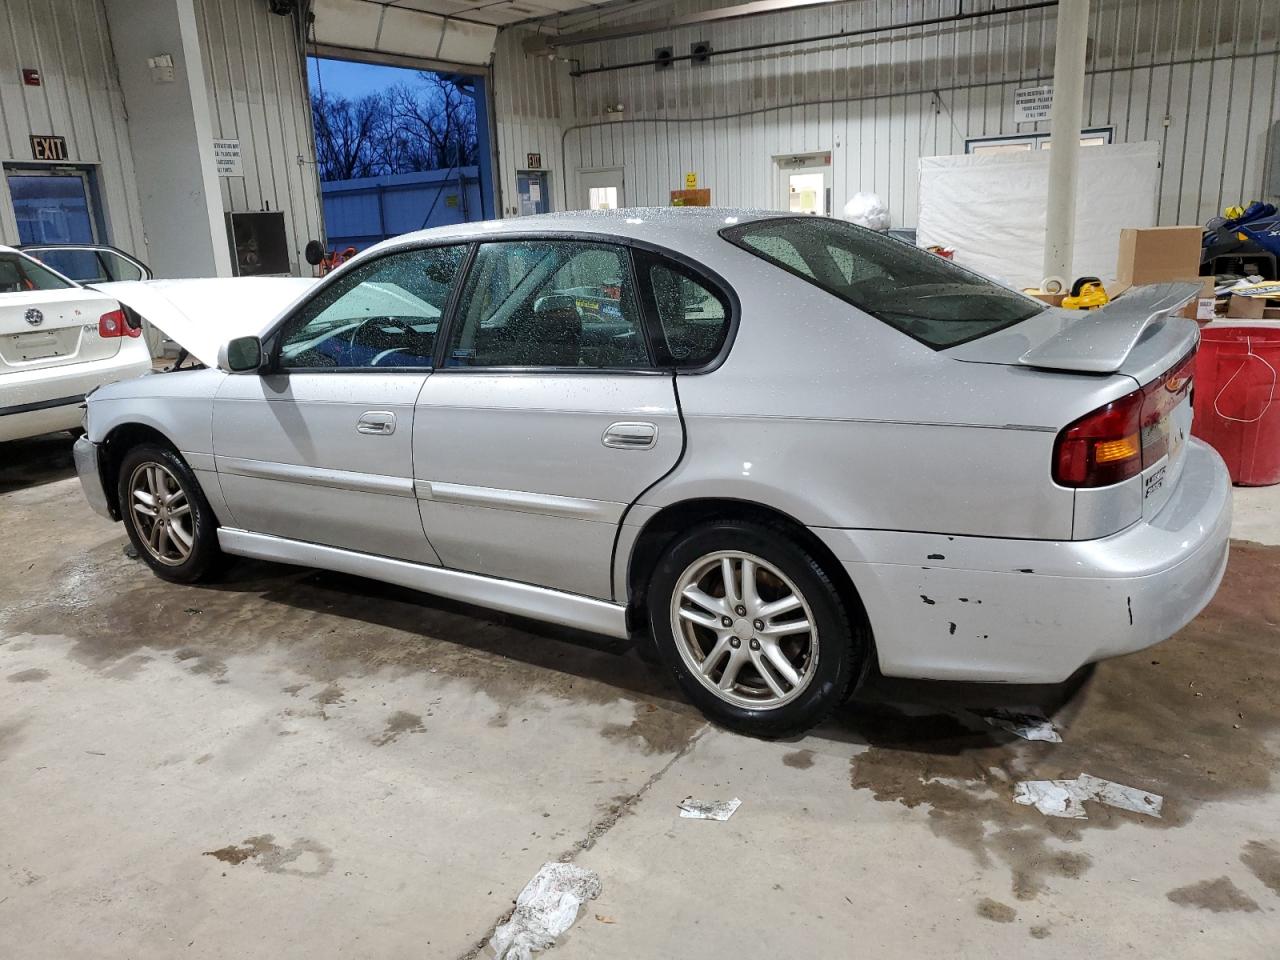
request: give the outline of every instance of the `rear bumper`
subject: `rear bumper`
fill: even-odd
[[[1154,516],[1109,537],[1085,541],[1026,541],[875,531],[815,529],[844,564],[862,597],[873,627],[882,672],[887,676],[1013,683],[1054,683],[1064,680],[1086,663],[1139,650],[1168,638],[1192,620],[1211,601],[1226,568],[1231,518],[1231,486],[1225,465],[1215,451],[1192,437],[1181,478],[1165,506]]]
[[[151,368],[150,354],[139,337],[122,343],[118,352],[109,358],[30,370],[13,370],[0,375],[0,441],[19,439],[79,427],[81,420],[80,406],[84,401],[84,396],[98,386],[148,373]]]
[[[105,490],[101,460],[101,445],[91,441],[86,437],[80,437],[73,446],[73,456],[77,474],[87,501],[92,509],[105,518],[115,520],[120,518],[113,513]]]

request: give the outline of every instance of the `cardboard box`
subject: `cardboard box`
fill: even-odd
[[[1226,316],[1230,319],[1244,319],[1249,320],[1264,319],[1267,302],[1264,298],[1253,298],[1233,295],[1229,297]]]
[[[1029,293],[1033,298],[1045,303],[1052,307],[1060,307],[1068,294],[1062,293],[1057,294],[1039,293]]]
[[[1214,277],[1202,277],[1201,282],[1201,289],[1198,299],[1192,301],[1183,308],[1179,315],[1205,324],[1215,319],[1216,302]]]
[[[1116,273],[1117,286],[1121,287],[1178,280],[1199,280],[1203,228],[1199,226],[1173,226],[1136,229],[1122,229]]]

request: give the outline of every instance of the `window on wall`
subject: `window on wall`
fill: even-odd
[[[1019,153],[1051,149],[1051,133],[1046,132],[1031,134],[966,139],[966,154],[991,155],[1009,153]],[[1101,127],[1082,130],[1080,140],[1081,146],[1093,146],[1113,143],[1114,127]]]

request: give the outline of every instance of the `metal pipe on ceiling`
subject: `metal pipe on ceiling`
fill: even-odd
[[[963,0],[959,1],[956,13],[946,15],[811,36],[772,41],[714,50],[710,56],[714,58],[781,47],[797,46],[913,28],[952,24],[1016,13],[1057,7],[1060,0],[1040,0],[1008,7],[967,12],[963,11]],[[569,76],[574,77],[654,65],[659,62],[657,57],[583,68],[570,69]],[[672,63],[692,60],[695,55],[691,53],[664,58],[662,63]],[[676,24],[672,23],[663,26],[664,32]]]

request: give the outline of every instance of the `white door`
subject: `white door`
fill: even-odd
[[[811,154],[774,158],[777,169],[777,194],[775,198],[776,209],[799,214],[831,216],[832,212],[832,169],[829,154]]]
[[[625,206],[624,173],[622,168],[579,170],[578,175],[581,209],[596,210],[618,209]]]

